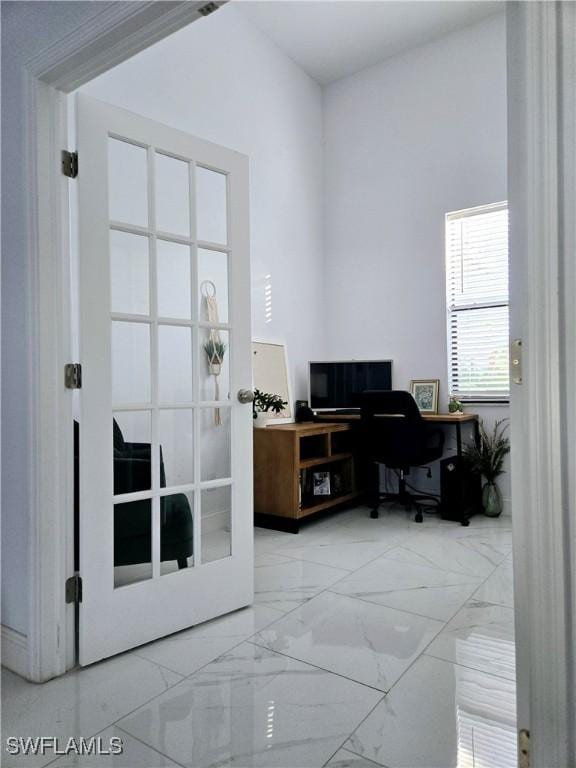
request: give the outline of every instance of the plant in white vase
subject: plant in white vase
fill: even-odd
[[[287,405],[287,401],[283,400],[281,396],[263,392],[256,388],[254,392],[253,411],[254,427],[260,427],[265,426],[269,419],[267,415],[270,411],[277,414],[282,412]]]
[[[495,422],[492,432],[488,434],[481,421],[479,426],[480,430],[480,439],[478,445],[470,445],[465,450],[465,456],[472,470],[483,476],[486,481],[482,490],[482,504],[486,515],[490,517],[499,517],[502,512],[503,503],[501,492],[496,480],[504,471],[503,466],[505,457],[510,451],[510,441],[504,434],[508,426],[506,419]]]

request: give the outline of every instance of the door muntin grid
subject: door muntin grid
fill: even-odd
[[[111,186],[121,177],[125,192],[110,192],[110,219],[111,327],[116,328],[117,344],[112,343],[113,413],[116,439],[118,422],[129,424],[126,414],[147,415],[150,426],[148,451],[137,429],[119,437],[127,444],[141,444],[131,449],[134,466],[127,474],[141,479],[132,486],[127,482],[114,488],[115,544],[115,587],[174,573],[232,554],[233,487],[231,445],[234,416],[228,367],[233,334],[229,278],[230,212],[227,173],[196,164],[193,158],[178,157],[153,146],[142,145],[116,135],[109,135],[109,165],[119,161],[122,143],[129,147],[130,160],[118,164],[127,173],[137,165],[136,186],[145,182],[145,193],[137,189],[133,203],[123,203],[122,197],[130,194],[129,179],[123,178],[116,167],[108,176]],[[219,212],[209,232],[217,241],[197,240],[197,173],[215,173],[220,192],[224,180],[224,213]],[[221,301],[223,322],[214,322],[204,309],[199,276],[199,252],[202,256],[201,279],[210,280],[210,254],[214,254],[214,281]],[[206,340],[217,338],[225,344],[225,363],[216,378],[206,355]],[[129,538],[130,510],[134,511],[134,530],[139,538],[137,552],[119,553],[116,545],[120,532]],[[173,432],[182,420],[184,447],[180,453],[166,430],[170,415]],[[178,169],[175,187],[170,191],[168,168]],[[169,196],[179,210],[175,216],[163,199]],[[147,156],[144,182],[141,165],[142,149]],[[128,299],[124,302],[118,280],[123,280]],[[126,338],[140,340],[134,351],[126,342]],[[149,367],[149,380],[143,383],[141,371]],[[149,488],[142,487],[141,476],[150,477]],[[117,447],[113,445],[115,465],[120,461]],[[183,168],[187,169],[187,186],[183,181]],[[142,519],[150,511],[149,525]],[[182,195],[188,196],[184,206],[180,203]],[[142,563],[131,563],[146,554]],[[146,216],[142,210],[142,200],[146,202]],[[124,339],[126,354],[119,349]],[[123,464],[130,468],[129,454]],[[119,211],[124,220],[114,217]]]

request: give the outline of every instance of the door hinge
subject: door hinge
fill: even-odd
[[[526,729],[519,730],[518,741],[519,754],[518,761],[519,768],[530,768],[530,732]]]
[[[513,383],[520,385],[523,383],[522,347],[522,339],[515,339],[511,342],[510,349],[510,370]]]
[[[82,368],[80,363],[70,363],[65,365],[65,387],[68,389],[80,389],[82,386]]]
[[[209,15],[214,12],[220,7],[220,3],[214,2],[209,2],[198,9],[199,14],[204,17]]]
[[[82,602],[82,579],[77,573],[75,575],[67,579],[65,583],[65,599],[67,604],[72,603],[76,604]]]
[[[63,149],[61,156],[62,173],[69,178],[76,178],[78,175],[78,152],[70,152]]]

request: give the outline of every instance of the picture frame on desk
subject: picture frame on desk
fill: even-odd
[[[291,423],[295,422],[292,386],[286,343],[282,340],[254,337],[252,341],[252,388],[261,390],[263,392],[278,395],[286,402],[286,407],[279,413],[269,412],[266,426]]]
[[[411,380],[410,385],[410,391],[419,408],[420,412],[424,414],[435,414],[438,412],[439,392],[439,379],[422,379],[420,380]]]

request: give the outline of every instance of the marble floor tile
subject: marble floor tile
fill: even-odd
[[[288,562],[293,559],[282,554],[278,554],[273,551],[266,550],[264,551],[255,552],[254,563],[255,568],[270,565],[275,565]]]
[[[254,636],[253,642],[302,661],[309,663],[385,692],[389,690],[444,626],[440,622],[353,598],[324,592]]]
[[[380,520],[371,520],[367,511],[360,517],[352,517],[348,520],[335,524],[310,527],[306,524],[302,525],[300,532],[288,539],[283,539],[275,550],[281,554],[284,550],[288,555],[290,549],[304,546],[350,544],[355,543],[382,543],[385,548],[399,544],[411,533],[408,521],[403,522]]]
[[[380,693],[361,685],[251,644],[247,643],[213,662],[205,668],[120,721],[119,726],[175,761],[191,768],[213,768],[227,766],[240,768],[320,768],[341,745],[347,736],[366,716],[382,697]]]
[[[427,648],[426,654],[513,680],[515,678],[514,611],[507,607],[483,602],[472,599],[461,609]]]
[[[50,763],[50,768],[178,768],[178,764],[134,738],[119,728],[111,727],[96,735],[101,738],[103,746],[108,747],[111,738],[121,739],[123,750],[121,754],[115,755],[76,755],[72,754],[58,758],[55,762]]]
[[[340,517],[335,521],[337,525],[349,528],[355,528],[359,531],[378,536],[387,531],[393,530],[409,532],[414,525],[417,531],[419,525],[414,523],[414,512],[407,512],[402,508],[386,505],[380,506],[379,517],[375,519],[371,518],[371,506],[364,505],[342,513]]]
[[[182,680],[181,675],[133,654],[124,654],[106,661],[76,670],[41,685],[28,682],[6,670],[2,670],[2,695],[5,705],[2,710],[2,736],[54,736],[64,741],[71,737],[92,736],[115,722],[129,712]],[[54,754],[19,756],[3,754],[2,767],[12,766],[43,766],[55,758]]]
[[[255,602],[277,609],[286,613],[314,596],[339,580],[344,576],[349,575],[349,571],[300,560],[293,560],[285,563],[260,567],[255,569]]]
[[[185,676],[189,675],[253,635],[262,628],[284,616],[285,614],[272,608],[260,605],[255,605],[226,615],[140,647],[134,651],[137,655],[159,664]]]
[[[341,749],[334,756],[325,766],[325,768],[385,768],[378,764],[357,755],[345,749]]]
[[[503,534],[511,534],[512,528],[511,517],[505,516],[498,518],[490,518],[483,515],[475,515],[470,520],[469,526],[462,526],[454,521],[444,520],[438,517],[434,526],[429,526],[430,518],[425,518],[425,522],[420,528],[420,533],[433,532],[442,535],[446,535],[455,537],[464,536],[482,535],[486,533]]]
[[[513,609],[514,605],[513,570],[512,558],[507,558],[490,576],[474,594],[474,599],[481,601],[503,605]]]
[[[460,768],[464,766],[480,766],[484,768],[517,768],[515,706],[515,684],[508,680],[427,656],[421,656],[392,690],[359,727],[344,747],[360,755],[390,768]]]
[[[297,547],[295,546],[285,547],[274,554],[285,553],[291,558],[335,567],[350,571],[354,571],[383,554],[393,545],[382,542],[357,542],[350,541],[341,543],[333,543],[311,544]]]
[[[512,531],[508,529],[489,529],[487,528],[475,529],[458,526],[447,529],[436,529],[435,532],[431,531],[426,532],[422,531],[420,535],[422,538],[426,535],[431,536],[434,538],[439,537],[445,540],[457,541],[461,543],[465,546],[467,545],[480,551],[489,551],[490,547],[496,551],[504,554],[505,557],[509,555],[512,550]]]
[[[105,768],[391,768],[512,768],[516,752],[511,519],[475,516],[467,528],[428,514],[420,525],[402,508],[383,504],[379,519],[371,520],[367,506],[338,511],[303,525],[298,535],[265,529],[255,529],[255,605],[38,686],[3,671],[3,737],[50,735],[65,743],[69,737],[121,737],[125,750],[120,756],[2,756],[6,768]]]
[[[448,621],[472,594],[481,582],[479,578],[403,562],[387,558],[387,552],[384,556],[372,562],[330,587],[331,591],[435,619]]]
[[[415,534],[407,539],[399,546],[388,551],[385,557],[407,563],[430,567],[483,579],[489,576],[493,571],[511,552],[511,544],[505,544],[499,536],[472,536],[455,539],[440,535],[424,534]]]
[[[294,538],[294,534],[259,528],[254,528],[254,550],[256,555],[265,552],[272,551],[278,547]]]
[[[353,541],[372,542],[376,539],[365,534],[359,535],[355,535],[347,531],[346,527],[339,525],[333,525],[320,528],[317,526],[311,529],[305,524],[300,529],[299,533],[294,535],[289,539],[283,539],[273,551],[280,554],[284,552],[288,555],[291,549],[307,546],[324,545],[336,545],[344,543],[350,543]]]

